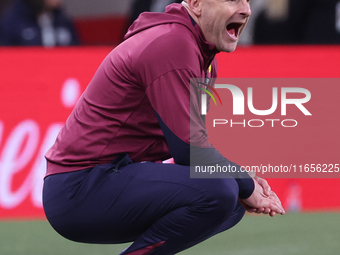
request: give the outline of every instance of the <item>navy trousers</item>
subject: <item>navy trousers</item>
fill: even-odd
[[[165,255],[177,253],[232,227],[240,221],[246,211],[238,202],[238,186],[234,178],[218,179],[190,179],[190,167],[173,164],[165,164],[148,162],[142,163],[132,163],[126,154],[111,163],[80,171],[51,175],[44,179],[43,202],[45,213],[49,222],[56,231],[67,239],[79,242],[103,244],[112,244],[128,242],[134,243],[120,254],[141,255],[147,254],[154,255]]]

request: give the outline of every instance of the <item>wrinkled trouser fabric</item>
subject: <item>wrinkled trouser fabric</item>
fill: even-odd
[[[43,193],[43,203],[46,216],[53,228],[60,234],[68,239],[79,242],[103,244],[112,244],[128,242],[134,243],[120,254],[142,255],[146,254],[155,255],[164,255],[177,253],[232,227],[240,221],[246,211],[238,202],[238,187],[236,182],[233,178],[217,179],[190,179],[190,167],[173,164],[165,164],[148,162],[142,163],[132,163],[127,155],[125,155],[111,163],[80,171],[52,175],[45,178]]]

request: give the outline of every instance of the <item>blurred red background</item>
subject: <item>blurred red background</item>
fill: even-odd
[[[113,48],[107,47],[82,47],[74,48],[45,49],[41,48],[0,48],[0,199],[0,219],[37,219],[44,218],[44,214],[41,204],[41,189],[45,166],[43,155],[48,147],[52,144],[58,131],[67,118],[80,94],[86,87],[100,63]],[[234,78],[340,78],[340,71],[338,64],[340,57],[340,46],[258,46],[256,47],[241,47],[231,54],[222,53],[218,55],[219,69],[219,77]],[[340,178],[326,179],[291,179],[269,179],[271,186],[278,194],[287,208],[298,211],[311,211],[340,210]],[[335,113],[333,117],[339,119],[339,114]],[[238,155],[232,157],[238,159]]]

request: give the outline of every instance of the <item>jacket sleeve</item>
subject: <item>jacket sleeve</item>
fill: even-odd
[[[238,170],[241,168],[221,155],[209,142],[206,127],[200,115],[200,103],[198,99],[198,89],[190,82],[190,78],[196,76],[189,70],[180,69],[170,71],[158,77],[146,88],[146,93],[156,114],[158,120],[163,132],[172,155],[176,164],[185,165],[205,165],[236,166]],[[247,173],[242,171],[234,173],[230,173],[231,177],[235,178],[239,187],[239,197],[244,199],[249,197],[252,193],[254,189],[254,183]]]

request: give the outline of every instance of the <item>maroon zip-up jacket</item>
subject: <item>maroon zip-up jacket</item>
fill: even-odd
[[[200,116],[200,90],[190,85],[190,79],[198,77],[217,77],[217,63],[215,59],[216,50],[215,46],[207,42],[199,26],[193,21],[185,8],[179,4],[172,4],[167,8],[165,13],[143,13],[133,24],[125,36],[125,40],[112,51],[103,61],[60,132],[55,143],[46,155],[47,163],[47,175],[74,171],[89,168],[97,165],[109,163],[121,153],[127,153],[134,162],[149,161],[160,161],[174,156],[175,164],[190,165],[190,148],[198,149],[198,154],[204,154],[208,163],[230,163],[209,143],[206,127]],[[244,198],[250,196],[253,190],[253,181],[248,178],[237,178],[240,190],[240,197]]]

